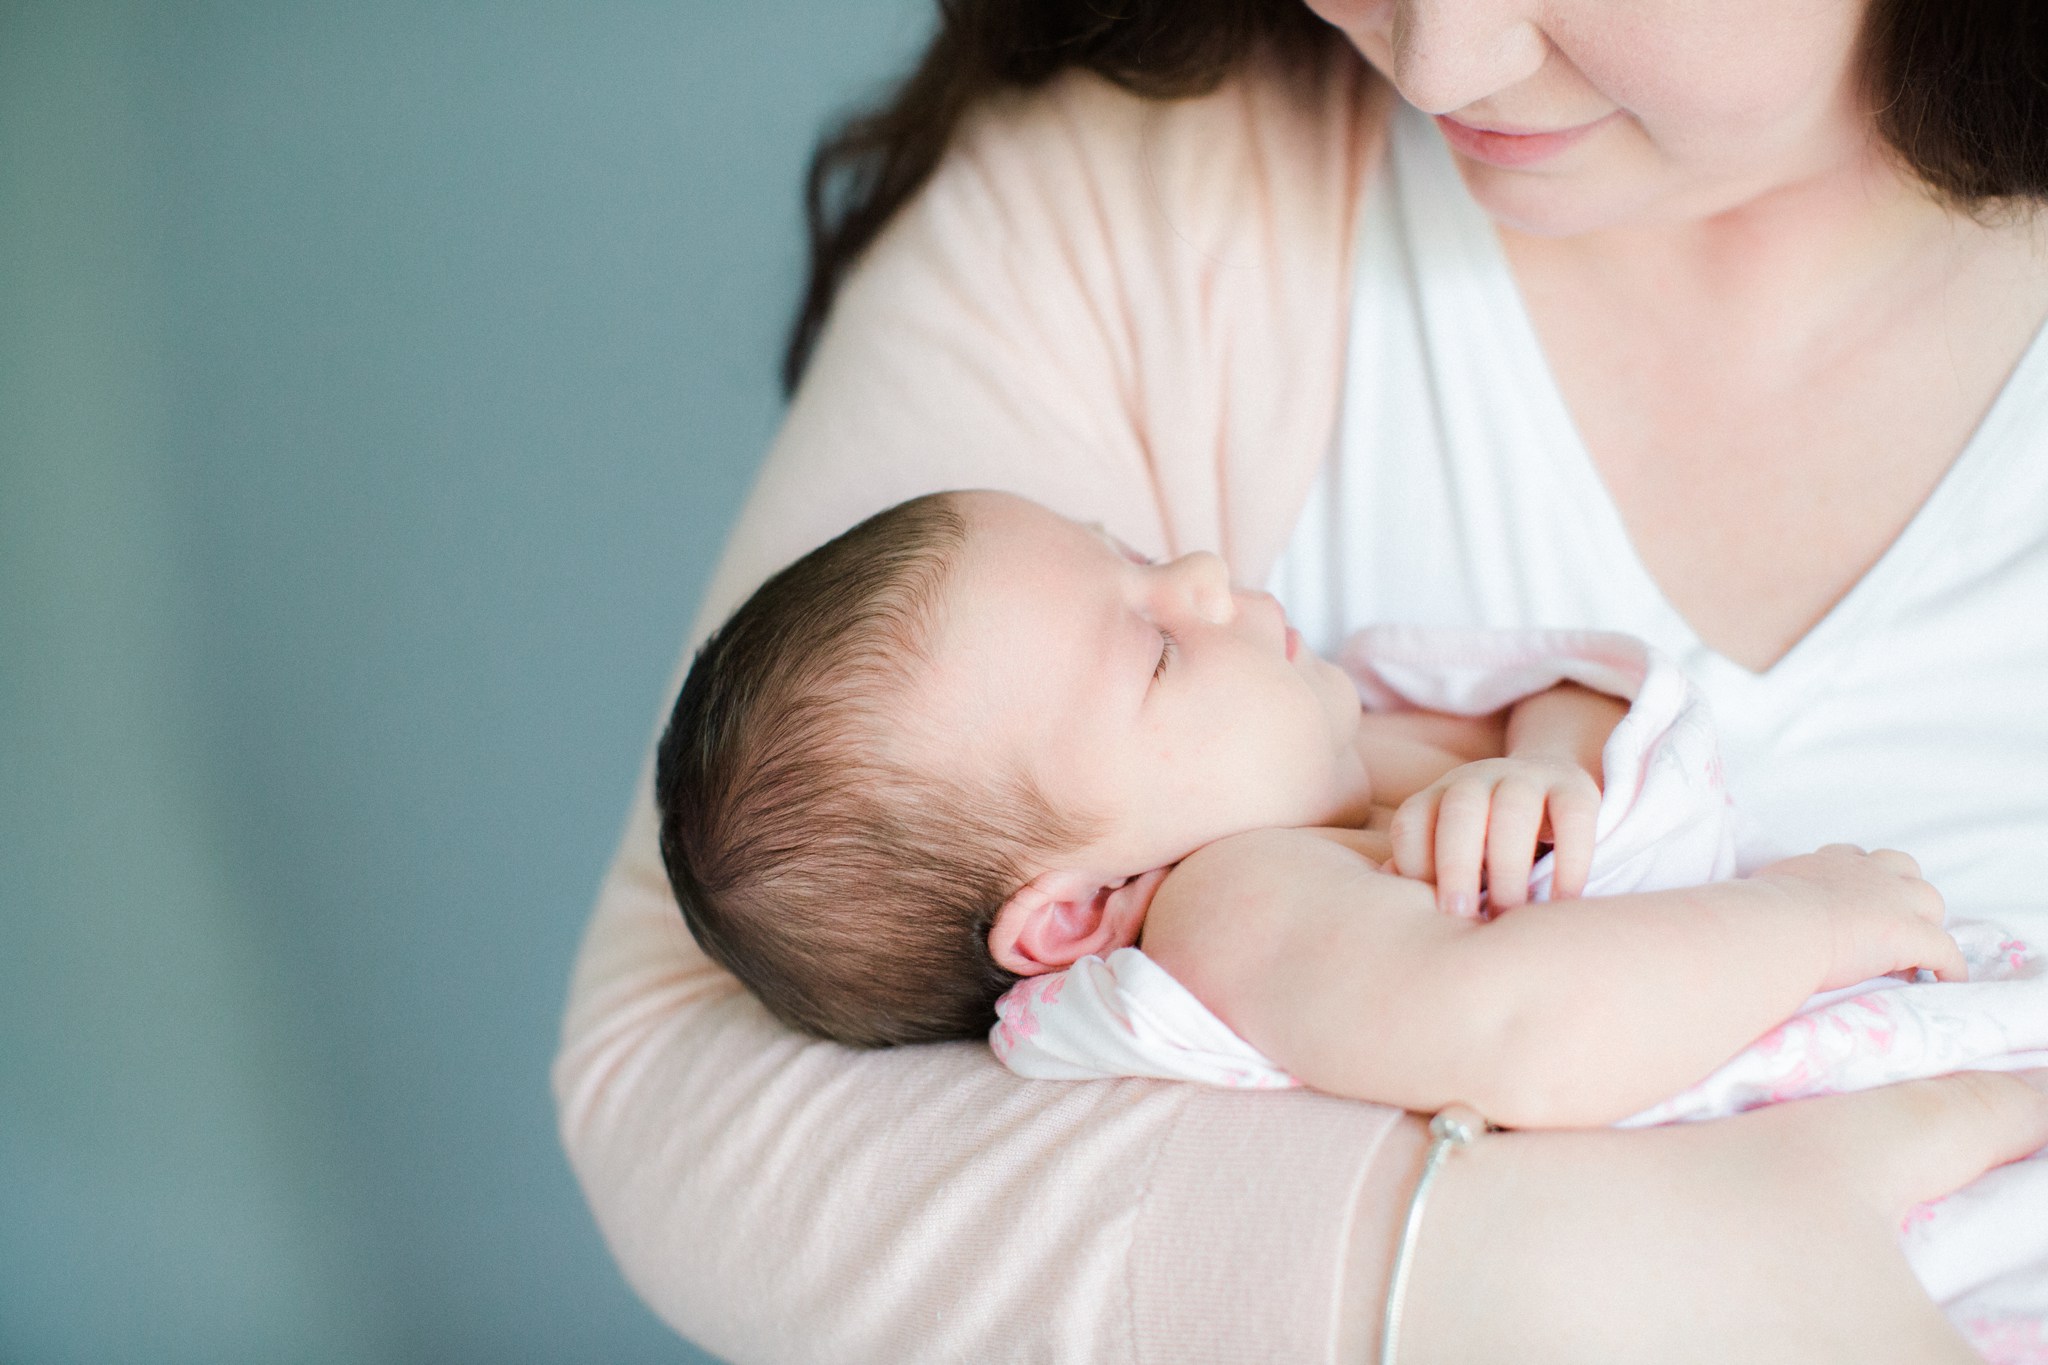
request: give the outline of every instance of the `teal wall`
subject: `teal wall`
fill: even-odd
[[[930,22],[927,0],[730,0],[146,5],[0,1],[0,927],[0,1360],[9,1364],[699,1361],[633,1301],[606,1257],[557,1148],[546,1082],[568,963],[694,601],[778,413],[773,363],[797,282],[799,170],[822,120],[898,69]]]

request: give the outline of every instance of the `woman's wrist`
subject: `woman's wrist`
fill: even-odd
[[[1333,1359],[1340,1362],[1374,1361],[1379,1355],[1382,1319],[1405,1216],[1421,1175],[1430,1142],[1426,1119],[1412,1114],[1402,1118],[1384,1138],[1357,1195],[1345,1264]]]
[[[1966,1073],[1843,1096],[1795,1101],[1709,1122],[1652,1128],[1535,1131],[1491,1135],[1461,1150],[1432,1189],[1404,1305],[1401,1364],[1510,1360],[1526,1365],[1589,1365],[1650,1359],[1737,1360],[1764,1365],[1808,1365],[1815,1360],[1855,1360],[1870,1365],[1962,1365],[1976,1358],[1908,1268],[1897,1243],[1897,1221],[1911,1205],[1941,1196],[1994,1164],[2036,1151],[2048,1133],[2048,1110],[2021,1077]],[[1420,1120],[1409,1118],[1384,1140],[1356,1209],[1335,1360],[1373,1361],[1398,1229],[1424,1162],[1428,1139]],[[1815,1266],[1827,1266],[1829,1293],[1813,1292]]]
[[[1403,1219],[1401,1233],[1389,1278],[1378,1359],[1381,1365],[1400,1365],[1407,1287],[1427,1210],[1428,1196],[1448,1160],[1495,1128],[1468,1105],[1453,1104],[1436,1113],[1429,1122],[1429,1143],[1423,1168]]]

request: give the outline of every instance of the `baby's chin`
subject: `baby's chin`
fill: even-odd
[[[1258,830],[1302,826],[1311,823],[1298,818],[1298,813],[1276,813],[1281,818],[1259,819],[1253,816],[1223,824],[1166,831],[1134,848],[1125,850],[1125,856],[1114,864],[1129,869],[1128,875],[1139,875],[1144,871],[1173,866],[1205,848]]]
[[[1337,777],[1326,791],[1318,793],[1311,799],[1277,803],[1259,819],[1247,825],[1245,829],[1346,827],[1361,824],[1371,807],[1369,786],[1361,769],[1354,784]]]

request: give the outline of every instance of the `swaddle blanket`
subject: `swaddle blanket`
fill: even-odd
[[[1606,692],[1632,703],[1603,750],[1603,793],[1587,896],[1697,884],[1746,872],[1772,856],[1727,799],[1712,720],[1676,665],[1630,637],[1594,632],[1534,631],[1499,632],[1380,627],[1354,635],[1339,655],[1370,710],[1424,709],[1481,716],[1566,680]],[[1967,983],[1909,983],[1887,978],[1825,993],[1692,1088],[1624,1121],[1622,1127],[1713,1118],[1781,1100],[1855,1090],[1959,1070],[2048,1066],[2048,965],[2035,949],[1990,924],[1952,917],[1949,925],[1971,969]],[[1051,1080],[1146,1076],[1238,1088],[1292,1088],[1300,1083],[1253,1048],[1138,948],[1125,949],[1020,983],[1001,999],[990,1044],[1018,1074]],[[1907,1254],[1923,1283],[1993,1365],[2048,1364],[2048,1151],[1991,1172],[1951,1197],[1916,1209],[1901,1229]],[[1531,896],[1549,898],[1551,859],[1545,856],[1532,871]]]

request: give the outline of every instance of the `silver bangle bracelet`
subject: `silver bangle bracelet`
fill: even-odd
[[[1451,1152],[1474,1141],[1493,1127],[1471,1107],[1456,1103],[1434,1114],[1428,1126],[1431,1140],[1419,1180],[1412,1194],[1389,1280],[1382,1327],[1379,1365],[1395,1365],[1398,1349],[1407,1284],[1426,1199],[1438,1171]]]

